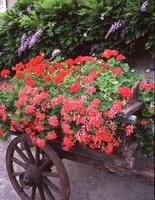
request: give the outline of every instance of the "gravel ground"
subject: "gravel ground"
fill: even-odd
[[[89,166],[70,161],[64,159],[64,163],[67,169],[68,174],[70,179],[71,189],[71,195],[70,200],[154,200],[154,183],[136,176],[121,176],[103,171],[100,171],[92,166]],[[10,183],[7,174],[5,164],[5,160],[6,150],[9,142],[0,142],[0,200],[20,200]]]

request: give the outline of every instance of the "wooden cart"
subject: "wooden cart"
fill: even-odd
[[[48,144],[46,146],[44,149],[40,149],[36,146],[31,144],[30,139],[28,135],[21,135],[13,139],[9,145],[7,150],[6,159],[6,164],[8,173],[11,183],[18,194],[22,200],[33,200],[37,199],[46,200],[69,200],[70,193],[70,189],[69,178],[66,170],[63,164],[62,159],[67,159],[84,163],[89,164],[93,164],[100,167],[100,169],[105,169],[122,174],[129,174],[133,173],[152,178],[154,177],[153,165],[153,161],[143,158],[136,158],[133,156],[137,145],[133,143],[127,147],[121,155],[109,155],[77,145],[73,149],[68,152],[62,150],[60,141],[55,141]],[[137,93],[138,89],[137,85],[134,89],[133,96],[131,100],[130,105],[127,109],[123,111],[123,115],[124,120],[129,121],[135,120],[135,116],[132,115],[144,107],[144,102],[137,100]],[[56,184],[59,183],[59,186]]]

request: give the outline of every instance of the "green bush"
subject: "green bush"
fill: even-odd
[[[119,50],[125,54],[128,58],[132,58],[136,50],[137,44],[142,44],[139,50],[144,49],[155,56],[155,39],[154,35],[155,31],[155,5],[154,0],[150,0],[147,6],[147,12],[141,12],[141,7],[143,0],[72,0],[18,0],[14,8],[8,11],[0,17],[0,66],[2,70],[5,67],[9,68],[19,61],[27,62],[32,57],[36,55],[41,51],[45,51],[46,57],[51,57],[51,52],[56,48],[60,48],[66,57],[75,57],[81,54],[94,54],[92,53],[100,54],[102,49],[111,48]],[[22,36],[26,33],[29,38],[39,29],[43,30],[43,32],[37,43],[29,48],[19,56],[18,53],[18,49],[20,46]],[[120,20],[122,22],[122,26],[112,33],[106,38],[108,31],[112,24]]]

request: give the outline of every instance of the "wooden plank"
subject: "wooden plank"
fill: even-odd
[[[154,161],[150,159],[146,158],[135,158],[131,155],[129,158],[116,155],[112,154],[108,155],[104,153],[87,148],[85,148],[79,145],[77,145],[71,150],[67,152],[63,151],[58,141],[57,143],[53,143],[51,144],[54,149],[61,157],[62,158],[86,164],[89,164],[97,166],[102,169],[106,169],[113,172],[121,174],[135,174],[149,178],[154,178]]]

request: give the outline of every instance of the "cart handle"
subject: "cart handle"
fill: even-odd
[[[121,113],[121,115],[122,121],[128,124],[134,124],[137,122],[137,118],[136,114],[138,110],[139,111],[145,107],[145,105],[144,101],[140,100],[139,100],[138,96],[139,98],[139,88],[140,82],[136,82],[132,89],[132,95],[128,101],[128,106],[124,109],[123,110]]]

